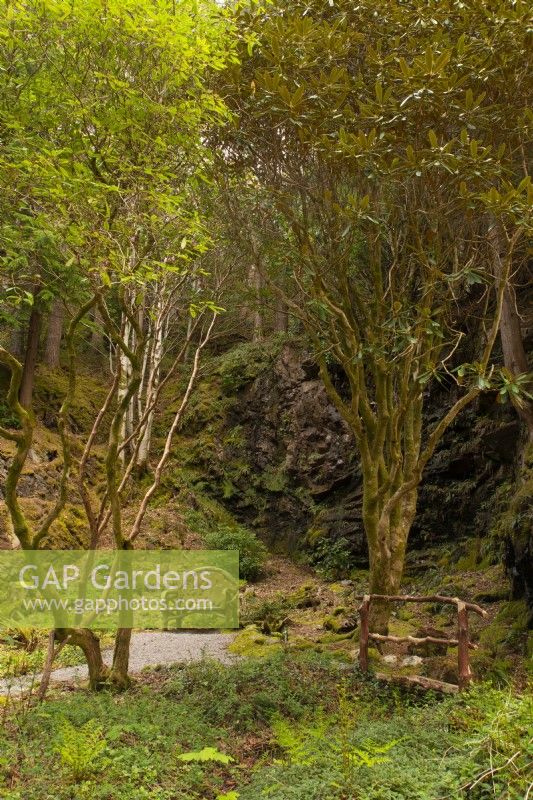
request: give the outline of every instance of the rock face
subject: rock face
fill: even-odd
[[[244,462],[250,467],[242,477],[232,472],[231,480],[237,491],[230,501],[231,509],[245,518],[248,523],[260,528],[270,542],[292,548],[300,547],[307,535],[339,538],[344,531],[352,540],[355,529],[360,531],[352,548],[353,554],[366,561],[366,548],[360,516],[360,473],[356,449],[348,427],[328,398],[313,361],[308,354],[291,345],[285,345],[272,366],[243,389],[228,419],[228,426],[237,426],[240,432],[239,444],[232,443],[224,449],[221,459],[230,465]]]
[[[529,629],[533,629],[533,442],[524,448],[522,461],[514,494],[511,498],[506,511],[502,516],[499,522],[500,532],[504,542],[504,562],[508,573],[511,579],[512,598],[517,599],[525,597],[530,611],[528,622]]]
[[[273,466],[307,489],[312,496],[319,497],[332,491],[334,487],[351,479],[353,473],[354,451],[351,434],[346,424],[329,401],[314,364],[308,357],[287,346],[283,348],[272,369],[258,377],[244,392],[235,413],[247,433],[250,451],[255,453],[254,462],[259,469],[269,471]]]
[[[274,546],[311,549],[320,561],[334,560],[336,569],[342,570],[343,561],[350,567],[367,565],[367,552],[361,516],[362,486],[356,447],[348,427],[329,400],[310,355],[293,344],[285,344],[271,366],[241,388],[225,422],[224,445],[211,469],[215,481],[226,480],[225,501],[233,512],[248,524],[260,530]],[[441,541],[456,541],[469,536],[485,536],[492,524],[498,489],[512,476],[520,435],[520,425],[512,409],[496,404],[496,397],[488,396],[477,406],[466,410],[448,432],[428,468],[419,495],[419,507],[411,538],[411,547],[418,548]],[[428,399],[427,422],[432,424],[449,398],[444,392]]]

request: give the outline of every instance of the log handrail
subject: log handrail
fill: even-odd
[[[393,602],[410,602],[421,603],[430,602],[455,605],[458,606],[461,602],[470,611],[476,613],[484,618],[488,616],[487,611],[477,604],[464,601],[456,597],[451,597],[438,595],[426,596],[390,595],[376,594],[368,595],[373,599],[381,599]],[[355,595],[355,599],[363,600],[367,595]]]
[[[469,649],[477,649],[477,646],[469,641],[468,611],[472,611],[482,617],[487,617],[487,612],[478,605],[455,598],[438,595],[426,596],[412,596],[374,594],[356,595],[356,599],[361,599],[362,603],[359,610],[360,614],[360,636],[359,665],[362,672],[368,672],[368,640],[389,641],[396,643],[402,643],[406,642],[416,644],[432,643],[458,647],[458,691],[465,689],[471,681],[471,672],[469,662]],[[408,636],[397,636],[372,633],[369,630],[370,607],[372,600],[384,600],[390,602],[409,602],[424,603],[431,602],[455,605],[457,610],[458,620],[457,639],[448,639],[429,636],[421,638]]]
[[[429,636],[421,638],[409,636],[398,636],[369,633],[369,638],[380,641],[389,641],[396,643],[425,644],[425,643],[444,644],[453,647],[458,646],[460,643],[458,639],[452,639],[440,638]],[[476,644],[469,642],[469,648],[475,650],[479,648]]]

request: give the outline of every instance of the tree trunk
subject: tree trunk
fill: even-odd
[[[64,312],[64,308],[61,300],[56,299],[53,304],[49,315],[48,326],[44,355],[44,363],[49,367],[53,369],[59,368],[60,364],[60,351],[63,328]]]
[[[68,643],[72,645],[80,647],[83,652],[87,662],[89,674],[89,685],[92,690],[98,690],[106,683],[109,675],[109,671],[103,661],[99,638],[89,629],[56,629],[56,638],[59,642],[64,641],[68,636]]]
[[[274,326],[275,332],[280,333],[288,333],[288,315],[286,306],[281,299],[277,299],[274,322]]]
[[[118,363],[117,367],[120,371],[120,381],[118,393],[118,399],[119,405],[128,393],[132,376],[132,365],[127,355],[123,351],[118,350]],[[130,436],[133,431],[134,408],[135,398],[132,397],[127,409],[123,416],[121,421],[120,438],[120,443],[125,442]],[[125,320],[123,337],[126,344],[130,348],[135,349],[134,332],[129,320]],[[129,451],[129,448],[125,448],[121,451],[120,460],[124,468]]]
[[[411,491],[399,501],[388,518],[383,516],[378,520],[374,517],[364,522],[369,544],[370,574],[370,594],[398,595],[403,574],[408,537],[416,513],[417,491]],[[373,600],[371,604],[369,625],[371,633],[387,634],[391,608],[388,602]]]
[[[29,321],[23,371],[20,388],[19,399],[22,406],[27,409],[31,407],[33,392],[34,380],[38,354],[42,321],[42,314],[38,304],[37,295],[39,288],[34,289],[34,303]]]
[[[514,377],[528,372],[529,368],[522,336],[520,321],[516,306],[516,296],[513,286],[508,286],[504,295],[500,328],[500,333],[505,366]],[[522,397],[513,401],[517,412],[527,426],[529,439],[533,441],[533,402],[527,398]],[[531,391],[531,387],[527,386],[528,390]]]
[[[262,340],[263,336],[263,314],[261,293],[262,285],[261,275],[259,269],[254,265],[251,266],[249,274],[249,281],[254,293],[254,305],[252,317],[253,333],[253,341],[258,342]]]
[[[38,698],[40,702],[44,701],[49,685],[54,661],[64,645],[67,641],[66,639],[58,644],[57,649],[55,645],[56,637],[56,631],[52,630],[49,635],[47,653],[39,688],[38,694]]]
[[[9,350],[13,356],[19,360],[23,359],[24,351],[24,333],[22,325],[17,325],[12,328],[9,337]]]
[[[129,670],[129,660],[132,628],[120,628],[117,632],[113,657],[113,661],[111,670],[108,681],[121,690],[126,689],[130,685]]]
[[[153,348],[150,353],[150,363],[146,365],[148,374],[146,389],[144,396],[144,405],[142,401],[143,388],[142,383],[139,392],[139,419],[143,416],[146,410],[153,405],[156,397],[160,379],[160,371],[165,335],[165,321],[162,316],[163,306],[162,300],[159,304],[159,314],[155,324]],[[153,426],[155,415],[155,408],[151,408],[148,414],[139,446],[136,462],[136,469],[139,476],[146,474],[149,468],[149,459]]]
[[[508,283],[504,292],[500,324],[500,335],[505,366],[512,376],[516,376],[530,372],[522,335],[520,319],[517,308],[516,294],[513,285]],[[499,223],[494,221],[489,232],[489,237],[493,252],[493,259],[495,275],[498,280],[503,273],[503,265],[502,261],[505,257],[504,244]],[[526,398],[513,400],[516,410],[527,426],[529,438],[533,441],[533,403]]]
[[[95,307],[93,314],[93,330],[92,328],[90,343],[92,348],[100,354],[104,355],[104,343],[103,322],[101,313],[98,307]]]

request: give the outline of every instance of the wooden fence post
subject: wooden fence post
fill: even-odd
[[[360,610],[360,638],[359,643],[360,647],[359,652],[359,665],[362,672],[368,672],[368,650],[369,628],[369,619],[370,597],[369,595],[364,595]]]
[[[471,678],[471,673],[469,663],[469,641],[468,610],[463,601],[457,601],[458,627],[458,680],[459,690],[463,690],[469,685]]]

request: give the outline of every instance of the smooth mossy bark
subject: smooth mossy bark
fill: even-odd
[[[70,645],[79,647],[83,652],[87,663],[89,675],[89,685],[92,690],[96,691],[100,689],[107,683],[109,676],[109,669],[104,663],[101,650],[100,639],[89,629],[56,629],[56,638],[59,642],[67,640]]]

